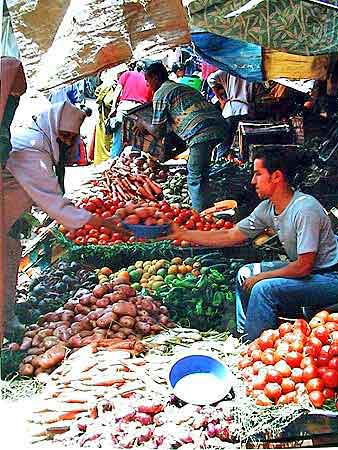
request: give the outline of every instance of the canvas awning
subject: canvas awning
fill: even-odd
[[[13,26],[28,80],[34,86],[44,90],[73,81],[129,60],[146,56],[191,42],[184,8],[180,0],[57,0],[50,2],[38,0],[7,0]]]
[[[338,10],[323,5],[327,4],[338,5],[338,0],[328,0],[313,2],[301,0],[183,0],[189,11],[189,22],[191,26],[198,27],[218,35],[258,45],[265,48],[301,55],[319,55],[338,52]]]

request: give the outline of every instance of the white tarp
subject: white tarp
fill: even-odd
[[[55,0],[51,1],[41,0],[7,0],[16,37],[29,83],[35,87],[44,90],[75,80],[127,61],[133,57],[137,59],[191,42],[184,8],[180,0]]]

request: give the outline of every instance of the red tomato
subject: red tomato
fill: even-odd
[[[108,241],[107,239],[99,239],[98,241],[98,245],[107,245]],[[94,238],[88,238],[91,239],[96,239]]]
[[[328,366],[328,363],[330,359],[329,355],[326,353],[321,352],[316,359],[317,359],[316,363],[318,367],[324,367]]]
[[[293,392],[287,393],[285,396],[285,403],[287,404],[294,403],[298,403],[297,397],[297,393],[295,391]]]
[[[239,368],[242,369],[243,369],[252,365],[253,362],[251,358],[249,357],[244,357],[239,363]]]
[[[112,216],[110,212],[111,211],[106,211],[102,213],[102,218],[110,218]]]
[[[304,357],[301,362],[300,367],[303,369],[308,366],[315,365],[315,361],[314,357],[310,356],[306,356],[308,357]]]
[[[75,233],[76,237],[81,237],[82,235],[82,237],[86,236],[87,233],[85,232],[87,231],[82,228],[81,228],[77,230],[76,231]]]
[[[75,238],[75,243],[79,245],[83,245],[85,244],[85,240],[83,236],[80,236]]]
[[[317,368],[318,376],[318,377],[322,378],[324,374],[325,374],[328,369],[328,367],[326,366],[321,366],[323,367],[319,367]]]
[[[322,375],[322,379],[325,385],[325,387],[332,388],[337,388],[338,386],[338,372],[336,369],[328,368],[326,372]]]
[[[211,214],[206,214],[204,217],[204,219],[206,222],[213,223],[214,221],[213,215]]]
[[[275,363],[274,354],[268,351],[264,351],[261,356],[261,361],[266,365],[274,365]]]
[[[306,335],[309,336],[311,332],[311,329],[308,323],[303,319],[296,319],[294,323],[294,330],[299,329]]]
[[[328,355],[329,357],[338,356],[338,344],[334,344],[330,345],[330,346],[328,350]]]
[[[290,350],[301,353],[303,352],[304,344],[302,340],[298,339],[290,343]]]
[[[111,231],[108,227],[102,226],[99,228],[99,232],[102,234],[105,234],[109,236],[111,235]]]
[[[203,232],[204,228],[204,224],[201,222],[196,222],[195,226],[196,230],[202,230]]]
[[[264,394],[270,399],[274,401],[277,401],[280,397],[282,393],[282,389],[280,385],[277,383],[267,383],[264,389]]]
[[[283,394],[286,394],[295,390],[295,383],[292,379],[288,378],[283,378],[282,383],[281,381],[281,386]]]
[[[300,367],[300,366],[302,359],[302,354],[293,350],[286,355],[285,360],[291,368],[295,368]]]
[[[274,343],[276,339],[276,336],[274,330],[265,330],[258,339],[258,344],[261,350],[263,350],[263,351],[269,348],[273,348],[274,347]]]
[[[177,239],[176,239],[172,241],[172,244],[176,246],[180,246],[180,243],[181,241]]]
[[[338,331],[338,323],[333,321],[329,321],[327,322],[326,322],[325,326],[328,330],[330,333],[336,331]]]
[[[313,391],[322,391],[324,388],[324,381],[320,378],[313,378],[306,382],[306,385],[305,385],[308,392],[309,393]],[[330,387],[329,385],[328,387]]]
[[[284,337],[286,333],[288,333],[292,331],[293,327],[292,323],[286,322],[280,325],[278,329],[280,337]]]
[[[120,234],[118,232],[114,232],[112,235],[112,238],[116,240],[116,239],[120,239]]]
[[[91,202],[95,205],[96,205],[97,208],[102,208],[104,205],[103,200],[97,197],[95,197],[91,199]]]
[[[289,377],[291,374],[292,370],[291,367],[284,361],[282,360],[278,362],[274,365],[275,369],[281,373],[283,377]]]
[[[259,375],[261,376],[257,376],[253,377],[252,384],[253,382],[253,389],[258,390],[264,390],[265,386],[267,383],[266,376],[264,375]]]
[[[256,405],[261,406],[269,406],[273,405],[272,401],[263,393],[258,394],[255,401]]]
[[[94,227],[94,226],[90,224],[85,224],[83,227],[87,232],[95,228]]]
[[[255,361],[253,364],[254,374],[256,375],[259,371],[261,368],[265,367],[265,364],[261,361]]]
[[[66,238],[70,240],[74,240],[76,236],[75,232],[71,231],[70,231],[65,234]]]
[[[164,215],[167,219],[172,220],[174,217],[173,213],[171,212],[166,212]]]
[[[85,205],[85,209],[89,211],[90,212],[94,213],[96,209],[96,205],[94,203],[90,202],[89,202]]]
[[[99,234],[99,231],[97,229],[93,229],[88,232],[88,236],[98,238]]]
[[[333,331],[332,333],[331,331],[330,338],[331,344],[338,344],[338,331]]]
[[[338,325],[338,313],[331,313],[328,318],[328,321],[332,321],[337,323]]]
[[[269,369],[267,372],[267,381],[269,382],[281,384],[283,378],[281,373],[278,370],[274,369]]]
[[[87,241],[88,245],[89,244],[97,245],[98,243],[98,239],[95,237],[89,237]]]
[[[114,206],[110,208],[110,212],[112,216],[113,215],[116,213],[117,208],[118,207]]]
[[[223,228],[225,223],[225,220],[224,219],[220,219],[216,221],[216,227],[219,229]]]
[[[109,239],[109,235],[104,233],[103,233],[99,235],[99,240],[104,240],[108,241]]]
[[[316,378],[318,375],[318,370],[316,366],[314,365],[309,365],[305,367],[303,371],[303,379],[305,383],[310,380]]]
[[[290,378],[296,383],[302,383],[303,381],[303,370],[299,368],[293,368],[291,373],[291,377]]]
[[[96,208],[95,210],[95,214],[99,216],[101,216],[101,215],[103,211],[103,209],[101,208]]]
[[[223,224],[223,229],[230,229],[234,227],[233,223],[229,221],[225,221],[224,226]]]
[[[315,391],[310,392],[309,397],[310,402],[317,408],[321,408],[323,405],[325,401],[325,397],[324,397],[323,393],[318,390],[313,390]]]
[[[204,231],[210,231],[211,227],[210,223],[205,223],[204,227]]]
[[[325,310],[323,311],[318,312],[315,316],[316,317],[322,318],[325,322],[328,321],[330,314],[328,311]]]
[[[190,230],[195,229],[195,222],[191,219],[187,221],[184,226],[185,228]]]
[[[338,356],[335,356],[333,357],[329,360],[328,365],[329,368],[338,370]]]
[[[324,388],[322,392],[324,396],[325,399],[330,399],[335,398],[335,391],[332,389],[328,388]]]
[[[254,362],[262,360],[261,359],[262,351],[259,349],[254,349],[251,354],[251,357]]]
[[[322,343],[317,337],[313,336],[308,339],[306,344],[304,347],[304,353],[307,355],[314,356],[318,356],[322,348]]]
[[[104,206],[107,210],[112,208],[113,206],[114,208],[114,204],[113,201],[109,200],[105,200],[107,201],[104,201]]]
[[[329,335],[329,330],[323,325],[314,329],[312,334],[321,341],[324,346],[328,341]]]

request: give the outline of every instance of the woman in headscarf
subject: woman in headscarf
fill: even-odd
[[[115,228],[114,219],[104,219],[74,205],[62,194],[62,163],[66,158],[67,151],[71,146],[80,133],[80,127],[86,115],[83,111],[66,101],[59,103],[55,103],[37,117],[33,117],[33,121],[30,127],[12,137],[12,149],[4,173],[4,217],[6,238],[5,247],[7,251],[5,258],[5,268],[7,275],[5,321],[5,336],[21,327],[14,313],[15,295],[18,268],[21,255],[21,248],[20,241],[15,240],[8,236],[11,227],[21,215],[35,204],[48,213],[48,215],[71,230],[81,227],[88,223],[97,227],[104,226]]]

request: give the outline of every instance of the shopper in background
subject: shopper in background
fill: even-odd
[[[152,99],[152,93],[147,85],[143,71],[144,64],[140,61],[136,63],[136,70],[129,70],[123,73],[119,78],[112,102],[110,114],[113,132],[113,140],[111,150],[111,157],[119,156],[123,152],[122,131],[122,125],[123,113],[135,107],[151,101]]]
[[[162,63],[153,63],[145,70],[145,77],[154,94],[153,103],[153,116],[151,126],[141,119],[136,118],[135,125],[140,130],[145,130],[157,138],[163,137],[166,133],[168,125],[186,143],[189,149],[188,170],[188,188],[193,208],[198,211],[202,211],[211,205],[209,194],[209,168],[212,152],[215,146],[224,140],[227,126],[224,122],[220,113],[215,107],[204,99],[199,91],[191,87],[170,81],[168,77],[168,72]]]
[[[169,78],[171,81],[178,82],[180,81],[180,78],[184,77],[185,73],[185,69],[184,65],[176,63],[175,62],[172,66],[170,75],[169,73]]]
[[[217,152],[216,159],[222,158],[228,154],[230,150],[240,121],[245,120],[253,113],[253,84],[243,79],[234,76],[222,70],[218,70],[210,74],[207,80],[209,85],[212,89],[220,104],[222,110],[222,114],[228,125],[228,130],[224,144],[224,145],[218,147]]]

